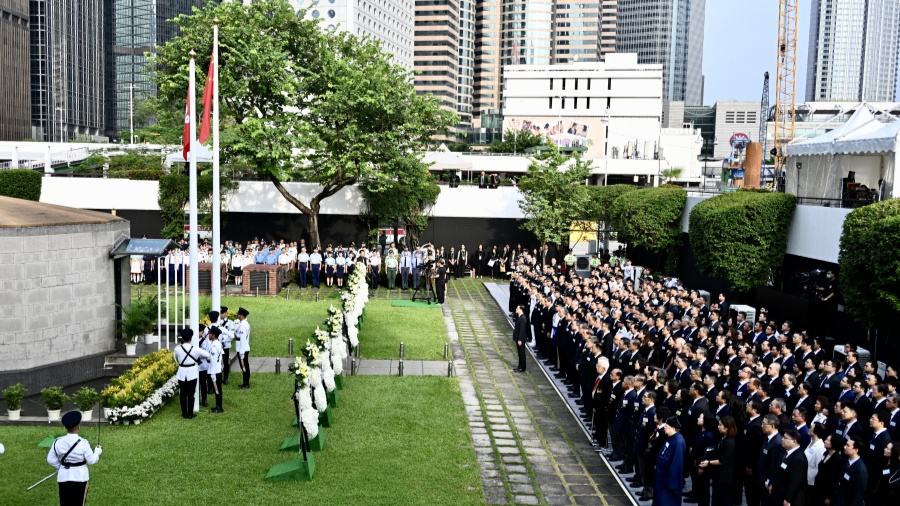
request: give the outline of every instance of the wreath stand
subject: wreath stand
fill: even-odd
[[[297,415],[299,433],[296,437],[296,447],[299,447],[299,451],[302,455],[302,458],[288,461],[277,464],[271,467],[267,473],[265,480],[269,482],[296,481],[312,481],[315,469],[313,454],[309,446],[310,442],[308,435],[299,417],[299,401],[296,396],[296,391],[294,397],[295,410]],[[286,449],[285,445],[295,438],[288,438],[282,445],[282,449]],[[319,435],[321,436],[323,431],[320,430]]]

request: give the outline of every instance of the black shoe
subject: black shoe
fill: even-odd
[[[213,408],[213,409],[209,411],[212,413],[223,413],[223,410],[220,408]]]
[[[692,504],[696,504],[700,501],[695,497],[687,497],[683,499],[684,504],[685,503]]]
[[[248,389],[250,388],[249,385],[245,385],[243,384],[238,387],[240,389]]]
[[[229,383],[227,379],[225,379],[224,381],[223,379],[223,384],[226,385],[230,384]]]
[[[578,398],[575,402],[575,404],[579,406],[583,406],[584,403],[583,400],[579,399]]]
[[[556,373],[558,374],[554,374],[554,377],[558,379],[562,379],[565,378],[565,374],[561,373]]]
[[[196,414],[193,414],[193,413],[187,416],[188,419],[192,419],[196,417]]]
[[[642,482],[641,481],[631,482],[630,488],[637,489],[643,489],[644,486]]]
[[[642,495],[641,494],[638,498],[639,501],[644,502],[648,501],[652,501],[652,496]]]
[[[523,369],[516,367],[518,368],[513,369],[513,372],[525,372],[525,369]]]
[[[204,400],[199,404],[203,407],[208,407],[208,401]]]

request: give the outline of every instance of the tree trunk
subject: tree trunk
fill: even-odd
[[[307,215],[309,223],[310,243],[313,248],[321,246],[318,219],[319,217],[319,209],[318,202],[314,201],[310,207],[312,212]]]

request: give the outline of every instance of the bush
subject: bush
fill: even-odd
[[[20,383],[17,383],[8,387],[2,391],[4,399],[7,405],[8,410],[13,411],[19,410],[21,408],[21,404],[28,390]]]
[[[57,386],[41,389],[41,398],[48,410],[57,410],[61,409],[69,398],[64,392],[61,386]]]
[[[42,174],[36,170],[26,169],[11,169],[0,171],[0,196],[4,196],[34,201],[39,201],[40,199],[42,184]]]
[[[172,352],[164,349],[140,358],[136,360],[128,370],[121,376],[112,380],[107,388],[101,392],[102,405],[107,408],[132,407],[139,405],[146,400],[158,389],[174,376],[178,368],[178,364],[174,361]]]
[[[848,313],[861,324],[870,329],[880,326],[897,327],[896,323],[900,317],[900,257],[897,253],[900,249],[900,199],[891,199],[856,209],[849,214],[844,223],[840,243],[839,261],[841,290]]]
[[[713,197],[697,204],[690,213],[689,236],[701,271],[706,275],[726,279],[732,289],[745,292],[770,282],[772,276],[780,270],[784,258],[790,224],[797,202],[796,197],[790,194],[746,191],[739,191]]]
[[[618,233],[618,240],[628,243],[629,247],[642,246],[651,251],[658,253],[664,253],[675,247],[679,242],[682,233],[680,220],[683,212],[687,196],[686,192],[682,187],[664,185],[656,188],[650,188],[624,192],[613,201],[611,216],[613,227]]]
[[[81,411],[89,411],[99,401],[100,395],[95,389],[85,386],[80,389],[72,396],[72,400],[79,409]]]

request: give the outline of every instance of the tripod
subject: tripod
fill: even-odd
[[[421,278],[423,278],[424,283],[420,284],[413,294],[411,298],[412,301],[421,300],[426,300],[430,304],[437,299],[436,293],[434,289],[434,269],[433,262],[429,262],[422,270]],[[419,294],[424,284],[424,295],[419,295]]]

